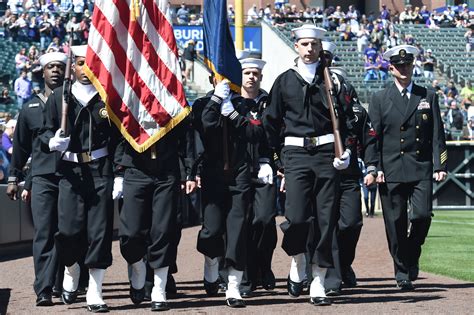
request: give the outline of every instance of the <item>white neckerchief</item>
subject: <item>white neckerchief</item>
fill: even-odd
[[[300,75],[309,83],[313,83],[312,82],[315,76],[317,65],[318,67],[319,62],[317,62],[310,64],[306,64],[300,59],[298,59],[297,63],[297,67]]]
[[[87,106],[87,105],[92,98],[98,93],[94,86],[91,84],[86,85],[79,83],[81,82],[76,81],[72,86],[71,90],[73,94],[78,101],[83,107]]]

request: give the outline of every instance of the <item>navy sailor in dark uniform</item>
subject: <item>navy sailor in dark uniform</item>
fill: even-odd
[[[418,261],[421,254],[421,248],[430,227],[432,212],[432,197],[433,181],[443,181],[447,175],[446,171],[447,153],[443,126],[437,96],[434,92],[413,83],[411,79],[415,58],[419,52],[416,47],[409,45],[400,45],[386,51],[383,58],[390,61],[390,70],[394,78],[394,83],[373,95],[369,108],[369,115],[378,137],[380,158],[378,182],[389,249],[393,259],[397,286],[402,290],[414,290],[412,282],[418,278]],[[413,211],[407,219],[408,201],[411,205]],[[408,218],[411,224],[408,232]]]
[[[204,97],[198,99],[194,102],[192,111],[194,128],[199,133],[204,149],[201,172],[202,192],[203,224],[198,236],[197,249],[205,256],[204,273],[204,286],[207,294],[212,297],[218,293],[219,257],[224,258],[224,266],[227,270],[228,277],[226,295],[226,304],[231,307],[246,307],[239,290],[246,261],[247,214],[250,203],[251,176],[250,171],[250,158],[246,148],[249,142],[258,142],[265,137],[262,125],[253,124],[250,119],[244,116],[239,112],[243,98],[236,94],[231,94],[228,81],[224,80],[219,83],[212,77],[215,89]],[[224,145],[224,124],[227,124],[227,139]],[[223,169],[228,160],[228,169]]]
[[[293,256],[287,284],[289,294],[296,297],[300,295],[304,286],[306,264],[305,253],[308,249],[313,277],[310,289],[310,303],[316,305],[330,305],[330,300],[326,297],[324,282],[327,268],[333,267],[332,250],[332,242],[336,221],[336,199],[339,182],[339,175],[337,171],[348,167],[351,157],[351,149],[347,148],[340,158],[334,156],[334,135],[324,88],[322,63],[319,58],[322,50],[321,41],[326,31],[309,24],[293,30],[296,38],[295,48],[299,55],[294,66],[280,75],[274,83],[269,98],[269,104],[262,118],[269,144],[278,156],[282,142],[280,137],[281,129],[284,128],[284,146],[281,152],[284,169],[286,192],[285,216],[287,220],[281,226],[284,233],[282,247],[288,255]],[[351,110],[344,104],[339,104],[338,109],[342,135],[347,146],[346,137],[349,133],[347,124]],[[309,241],[310,226],[313,230]],[[307,243],[312,245],[307,247]]]
[[[47,146],[43,144],[38,136],[44,124],[43,110],[47,101],[53,90],[63,85],[67,55],[57,52],[43,54],[39,60],[42,67],[45,83],[45,91],[35,94],[32,100],[25,104],[20,112],[15,130],[13,143],[14,147],[10,169],[7,192],[11,199],[15,201],[18,190],[17,182],[28,159],[31,154],[32,164],[30,172],[31,180],[27,181],[32,186],[25,185],[22,195],[25,199],[30,199],[35,232],[33,242],[33,256],[35,272],[34,290],[37,296],[36,306],[53,306],[51,296],[58,266],[57,252],[54,243],[54,235],[57,231],[58,223],[58,188],[59,178],[56,174],[56,165],[59,158],[59,152],[50,152]]]
[[[248,143],[248,151],[251,159],[250,170],[252,176],[250,213],[248,217],[247,248],[247,261],[240,290],[243,297],[247,297],[260,285],[267,290],[275,289],[275,278],[271,268],[272,258],[277,241],[277,235],[275,219],[276,213],[276,186],[273,180],[273,162],[270,158],[268,145],[265,137],[259,142]],[[256,125],[261,125],[261,119],[268,100],[268,93],[260,87],[263,68],[266,62],[262,60],[253,58],[245,58],[240,60],[242,67],[242,85],[241,94],[243,98],[238,111]]]
[[[137,152],[127,141],[122,141],[116,155],[116,163],[125,168],[123,177],[116,177],[114,187],[114,198],[119,197],[123,192],[123,204],[120,214],[119,236],[121,253],[130,266],[130,298],[135,305],[141,303],[145,297],[146,266],[143,258],[146,254],[146,260],[149,266],[153,271],[153,281],[154,285],[151,294],[151,311],[162,311],[170,309],[166,295],[166,288],[169,270],[175,268],[177,251],[180,234],[180,226],[178,212],[178,200],[181,187],[181,178],[179,160],[183,158],[186,176],[185,180],[185,192],[188,194],[194,191],[196,184],[191,174],[194,156],[193,139],[194,135],[189,128],[189,123],[187,117],[148,149],[142,153]],[[180,157],[180,153],[185,156]]]
[[[113,158],[117,140],[119,136],[118,131],[109,121],[105,105],[83,70],[87,46],[71,46],[75,59],[73,70],[77,81],[72,85],[68,105],[66,137],[62,137],[60,128],[63,92],[61,88],[54,91],[54,95],[48,99],[45,109],[45,126],[41,136],[51,150],[61,152],[61,158],[58,164],[58,172],[60,176],[58,210],[59,214],[58,231],[56,235],[56,244],[60,259],[65,265],[62,299],[67,305],[76,301],[80,268],[77,260],[85,256],[84,264],[89,268],[89,281],[86,299],[88,310],[94,312],[104,312],[109,310],[102,298],[102,284],[106,270],[112,263],[113,200],[112,195],[114,175]]]
[[[361,189],[359,181],[362,175],[357,159],[354,154],[347,169],[340,171],[341,178],[337,204],[338,223],[336,229],[336,235],[333,241],[333,248],[334,268],[328,268],[325,283],[327,296],[338,296],[341,292],[342,282],[347,287],[354,287],[357,283],[355,274],[351,266],[354,260],[357,244],[363,223],[361,209]],[[355,88],[345,79],[349,76],[343,68],[331,67],[330,71],[338,91],[342,98],[349,101],[356,118],[352,124],[352,133],[355,137],[353,145],[357,148],[357,157],[364,159],[367,166],[367,174],[364,178],[364,184],[368,186],[376,184],[378,158],[377,153],[377,139],[367,112],[360,103]],[[323,49],[327,59],[332,60],[336,46],[333,42],[323,41]],[[345,78],[344,82],[339,81],[339,76]]]

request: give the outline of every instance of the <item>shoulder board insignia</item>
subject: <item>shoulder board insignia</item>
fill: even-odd
[[[31,103],[31,105],[30,103],[28,107],[31,108],[39,107],[41,105],[38,103]]]
[[[108,118],[108,113],[106,108],[104,107],[100,109],[99,112],[99,116],[104,119],[107,118]]]

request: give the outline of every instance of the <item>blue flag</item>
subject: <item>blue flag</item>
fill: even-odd
[[[203,33],[204,49],[203,47],[204,60],[207,66],[214,74],[218,81],[226,79],[230,82],[230,86],[232,90],[240,94],[240,90],[242,79],[242,72],[241,65],[236,56],[235,49],[228,22],[227,15],[227,9],[226,0],[204,0],[203,19]]]

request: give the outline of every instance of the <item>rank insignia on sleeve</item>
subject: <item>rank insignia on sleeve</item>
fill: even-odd
[[[440,160],[441,164],[444,164],[447,160],[447,150],[443,151],[440,155]]]
[[[100,109],[99,112],[99,116],[104,119],[108,118],[108,113],[106,108],[104,107]]]

